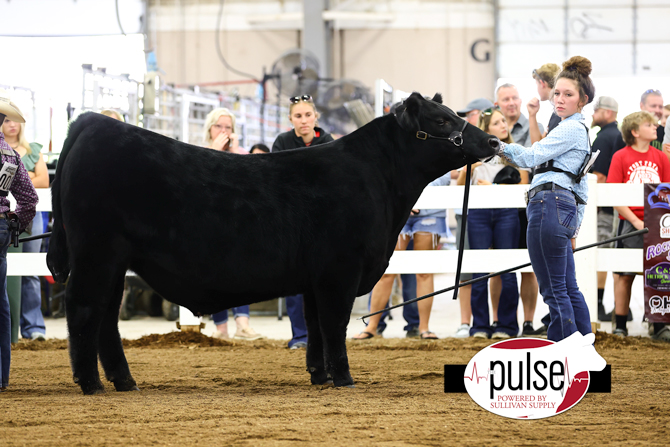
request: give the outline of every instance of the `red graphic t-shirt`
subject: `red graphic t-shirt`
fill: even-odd
[[[632,184],[647,183],[655,183],[670,182],[670,162],[668,158],[662,151],[650,146],[647,152],[643,153],[637,151],[630,146],[626,146],[613,155],[609,172],[607,178],[607,183],[628,183]],[[630,207],[631,210],[639,219],[644,220],[644,207]],[[620,219],[625,219],[620,216]]]

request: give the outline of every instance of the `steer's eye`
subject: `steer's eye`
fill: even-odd
[[[446,122],[445,121],[444,119],[439,119],[436,121],[439,126],[444,126]]]

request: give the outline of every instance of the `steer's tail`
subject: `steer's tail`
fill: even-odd
[[[80,133],[86,126],[91,114],[84,114],[70,124],[68,134],[58,161],[55,177],[51,186],[52,196],[53,227],[47,255],[47,265],[53,276],[56,281],[63,283],[67,280],[70,272],[68,245],[67,237],[62,217],[61,184],[63,181],[63,172],[68,154]]]

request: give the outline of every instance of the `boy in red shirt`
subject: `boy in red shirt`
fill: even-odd
[[[627,146],[617,152],[613,155],[606,183],[655,183],[670,182],[670,162],[664,153],[649,144],[657,138],[657,119],[647,111],[640,111],[629,115],[622,121],[622,136]],[[615,283],[615,320],[616,326],[613,331],[613,335],[628,336],[626,324],[630,301],[632,284],[636,274],[632,272],[620,272]],[[626,234],[644,228],[644,207],[635,207],[619,206],[615,208],[620,216],[618,235]],[[618,241],[617,248],[643,248],[643,236],[640,235]],[[654,323],[654,333],[653,338],[670,342],[670,329],[663,324]]]

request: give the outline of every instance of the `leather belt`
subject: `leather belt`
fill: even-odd
[[[575,192],[567,188],[561,186],[552,182],[548,182],[540,185],[528,191],[528,201],[530,201],[535,195],[541,191],[550,190],[562,190],[570,192],[574,195],[575,199],[578,204],[586,204]]]

